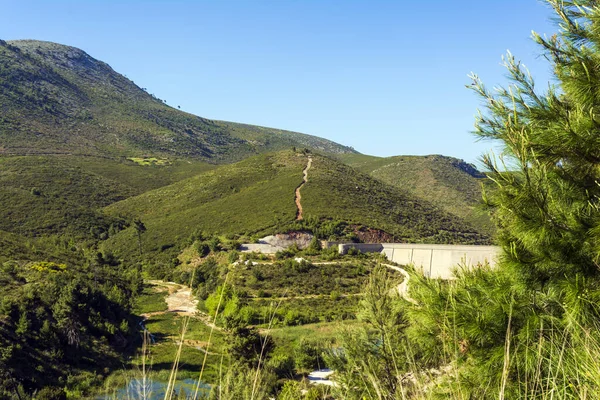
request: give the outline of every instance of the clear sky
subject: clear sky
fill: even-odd
[[[500,58],[508,49],[529,67],[542,89],[550,77],[550,67],[530,38],[532,30],[550,35],[556,30],[549,20],[550,8],[536,0],[433,0],[429,1],[279,0],[212,1],[144,0],[99,1],[91,0],[0,0],[0,40],[37,39],[72,45],[105,62],[172,106],[208,118],[248,123],[309,133],[352,146],[362,153],[383,156],[406,154],[446,154],[473,162],[493,144],[476,141],[471,132],[479,99],[464,86],[469,83],[467,75],[474,70],[489,87],[507,84]]]

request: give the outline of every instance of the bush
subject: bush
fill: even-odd
[[[240,256],[240,252],[236,250],[233,250],[229,252],[228,256],[228,260],[230,264],[232,264],[239,260]]]
[[[322,357],[322,354],[326,347],[324,342],[317,340],[311,340],[303,337],[296,345],[294,349],[294,358],[296,369],[298,373],[306,373],[316,369],[320,369],[325,367],[325,363]]]
[[[279,349],[276,349],[273,355],[267,364],[267,367],[271,368],[274,373],[280,378],[293,378],[295,371],[295,362],[293,356],[289,352],[285,351],[279,351]]]
[[[212,252],[217,252],[221,250],[221,242],[219,238],[215,236],[208,241],[208,246]]]
[[[209,254],[210,250],[210,248],[208,244],[204,242],[196,242],[196,250],[198,253],[200,257],[205,257]]]

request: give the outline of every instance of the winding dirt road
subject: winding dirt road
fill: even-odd
[[[307,165],[303,171],[303,182],[296,188],[295,193],[295,201],[297,208],[297,213],[296,220],[303,220],[303,211],[301,203],[301,196],[300,191],[303,186],[308,182],[308,171],[311,167],[312,163],[312,157],[309,156]]]
[[[388,264],[382,264],[381,265],[396,271],[403,275],[404,278],[402,282],[398,285],[397,289],[399,294],[406,300],[414,304],[418,303],[408,295],[408,284],[410,277],[407,271],[399,267]]]

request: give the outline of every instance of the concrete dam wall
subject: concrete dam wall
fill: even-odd
[[[452,269],[461,263],[473,267],[486,262],[494,267],[501,248],[494,246],[464,245],[444,245],[422,244],[396,243],[367,244],[362,243],[339,244],[339,254],[346,254],[351,247],[364,252],[377,252],[385,254],[389,260],[402,265],[412,264],[417,268],[421,268],[426,276],[437,278],[448,279],[452,278]]]

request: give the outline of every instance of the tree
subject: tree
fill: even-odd
[[[391,278],[386,268],[379,266],[373,270],[363,291],[364,296],[360,302],[357,315],[362,324],[357,326],[348,326],[338,332],[337,338],[340,348],[324,353],[326,365],[336,371],[337,380],[340,385],[334,392],[341,398],[358,400],[371,397],[374,392],[379,399],[398,399],[405,395],[402,386],[402,374],[405,370],[408,359],[406,350],[404,330],[406,323],[401,299],[396,288],[397,284]],[[305,362],[305,358],[298,357],[296,363]]]
[[[269,357],[274,348],[274,344],[271,338],[267,336],[263,336],[258,332],[257,328],[244,326],[242,321],[233,321],[229,325],[227,330],[231,333],[227,336],[226,343],[227,353],[231,356],[232,360],[250,367],[258,368],[263,367],[266,361]]]
[[[138,239],[139,251],[141,257],[142,255],[142,245],[141,236],[147,229],[144,223],[139,219],[136,219],[132,222],[134,223],[134,227],[136,231]]]
[[[541,47],[544,56],[552,65],[556,82],[543,93],[539,93],[527,69],[509,53],[504,59],[511,83],[507,88],[499,88],[493,94],[473,73],[470,87],[482,97],[486,110],[476,118],[476,136],[499,143],[502,150],[498,156],[486,155],[482,158],[495,188],[483,196],[499,229],[497,239],[503,250],[497,269],[474,272],[459,271],[456,282],[445,286],[423,281],[410,281],[414,288],[420,286],[414,296],[421,309],[409,313],[412,319],[408,334],[417,345],[416,353],[424,360],[436,360],[439,366],[453,358],[463,390],[468,387],[471,398],[500,398],[543,397],[554,389],[578,399],[584,392],[598,392],[598,371],[588,374],[586,363],[580,362],[586,356],[579,346],[583,343],[597,356],[600,285],[600,83],[600,7],[597,1],[547,0],[559,19],[559,32],[548,39],[534,33],[533,38]],[[431,349],[434,343],[450,352],[435,354]],[[573,376],[585,377],[572,384]]]
[[[509,53],[504,60],[513,84],[506,89],[501,88],[496,95],[489,92],[474,74],[471,87],[485,100],[487,113],[478,117],[476,123],[476,134],[481,138],[493,140],[502,145],[502,154],[497,158],[487,155],[482,159],[489,170],[488,176],[496,183],[495,195],[486,198],[500,231],[498,239],[504,251],[502,265],[518,276],[529,288],[538,290],[559,289],[566,283],[581,279],[588,285],[600,279],[600,207],[600,70],[600,9],[596,1],[570,1],[548,0],[560,20],[560,32],[547,39],[533,33],[534,40],[541,45],[545,57],[551,61],[557,83],[544,94],[539,94],[528,71]],[[596,310],[588,309],[578,316],[598,317]]]

